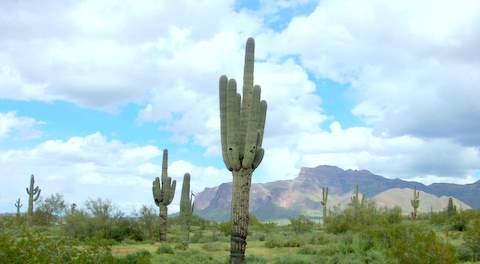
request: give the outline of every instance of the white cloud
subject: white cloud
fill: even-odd
[[[86,199],[99,197],[110,199],[124,210],[128,212],[142,204],[153,204],[151,186],[153,179],[161,174],[161,159],[162,151],[153,145],[142,146],[126,144],[116,140],[110,140],[100,133],[96,133],[83,137],[73,137],[65,141],[59,140],[48,140],[30,149],[24,149],[0,151],[0,185],[5,187],[0,196],[0,207],[2,211],[13,211],[13,201],[18,197],[25,199],[25,188],[31,174],[35,175],[36,182],[41,189],[43,195],[59,192],[64,194],[67,201],[82,204]],[[170,163],[170,175],[178,181],[177,197],[172,205],[172,211],[177,208],[183,174],[188,171],[192,174],[192,190],[197,192],[208,186],[214,186],[230,179],[228,171],[209,166],[205,167],[197,166],[185,161],[173,159]]]
[[[436,137],[453,138],[466,145],[480,145],[479,123],[472,121],[480,119],[480,107],[476,99],[480,97],[478,86],[480,79],[480,61],[476,48],[480,42],[480,31],[476,30],[480,20],[480,5],[478,1],[396,1],[388,4],[379,0],[358,0],[334,1],[320,1],[315,11],[310,15],[296,17],[281,34],[273,35],[270,39],[271,45],[267,45],[274,56],[283,56],[287,54],[298,54],[303,65],[320,77],[350,84],[353,88],[351,92],[356,94],[358,105],[352,113],[365,118],[381,133],[385,132],[392,136],[400,136],[408,134],[426,138]]]
[[[43,134],[37,127],[43,124],[43,122],[34,119],[30,117],[19,116],[14,112],[0,112],[0,141],[4,140],[5,138],[10,137],[24,139],[30,139],[39,137]]]

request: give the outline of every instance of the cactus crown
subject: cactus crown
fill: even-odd
[[[322,187],[322,199],[321,203],[324,207],[327,203],[328,199],[328,187]]]
[[[246,48],[243,83],[243,98],[237,92],[236,81],[233,79],[228,79],[226,75],[221,76],[219,82],[220,104],[221,130],[221,136],[222,154],[225,165],[231,171],[237,171],[242,168],[255,170],[262,160],[264,153],[262,146],[266,115],[267,105],[266,101],[261,100],[261,89],[259,85],[254,85],[254,54],[255,44],[253,38],[249,38],[246,44]]]
[[[31,175],[30,183],[30,187],[28,188],[27,186],[26,191],[27,193],[32,200],[33,201],[37,201],[39,198],[39,194],[40,196],[41,190],[38,186],[34,187],[34,175]]]
[[[413,191],[413,199],[411,200],[411,204],[414,209],[417,209],[419,206],[419,201],[420,203],[419,196],[420,196],[419,191],[416,190],[416,186]]]
[[[168,150],[164,149],[163,153],[162,170],[161,181],[159,177],[156,177],[152,185],[152,191],[154,200],[156,205],[158,206],[162,205],[167,206],[172,202],[175,192],[176,185],[176,181],[171,179],[171,177],[168,177]]]
[[[180,214],[187,217],[191,215],[193,213],[194,205],[193,199],[194,195],[194,194],[190,192],[190,174],[186,173],[184,176],[182,185],[182,189],[180,205]]]

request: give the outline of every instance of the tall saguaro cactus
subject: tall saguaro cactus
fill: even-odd
[[[168,208],[167,206],[172,202],[175,193],[176,181],[171,179],[171,177],[168,177],[168,150],[164,149],[163,153],[162,170],[161,180],[157,176],[153,182],[152,191],[155,204],[159,207],[160,211],[159,215],[160,217],[160,241],[166,241],[167,226]]]
[[[183,178],[181,198],[180,203],[180,217],[183,227],[183,234],[182,243],[186,248],[189,243],[189,237],[191,220],[193,213],[194,205],[193,198],[194,194],[190,192],[190,174],[186,173]]]
[[[16,211],[16,216],[19,217],[20,215],[20,208],[24,205],[20,203],[22,202],[21,201],[19,197],[15,203],[15,206],[17,210]]]
[[[246,49],[243,82],[243,97],[237,93],[236,81],[233,79],[229,79],[224,75],[220,77],[219,84],[221,129],[221,140],[223,160],[227,168],[232,172],[233,176],[231,215],[232,224],[231,237],[230,263],[242,263],[245,257],[246,239],[248,231],[249,213],[249,197],[251,185],[251,179],[253,171],[257,168],[263,159],[264,152],[262,145],[266,115],[267,105],[266,101],[261,100],[261,88],[257,85],[254,86],[254,54],[255,44],[253,38],[248,38],[246,45]]]
[[[34,175],[31,175],[30,181],[30,185],[29,189],[27,186],[26,191],[29,196],[28,205],[27,217],[27,221],[28,225],[31,225],[32,221],[33,213],[33,203],[38,200],[40,195],[41,191],[38,186],[34,187],[35,182],[34,179]]]
[[[420,200],[419,199],[420,194],[419,191],[416,190],[416,186],[413,191],[413,199],[411,200],[411,204],[413,208],[413,212],[411,213],[412,215],[412,219],[415,220],[417,216],[417,208],[418,210]]]
[[[325,225],[325,223],[327,216],[327,211],[328,193],[328,187],[322,187],[322,199],[321,203],[323,207],[323,222]]]

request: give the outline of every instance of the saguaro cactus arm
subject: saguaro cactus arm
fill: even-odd
[[[262,147],[266,116],[267,105],[266,101],[261,100],[261,88],[257,85],[253,86],[254,54],[254,40],[250,37],[247,41],[244,70],[243,99],[237,91],[237,85],[234,79],[229,79],[224,75],[220,77],[219,84],[220,106],[221,132],[222,154],[225,165],[231,171],[237,171],[241,168],[248,169],[255,169],[261,163],[264,153]]]

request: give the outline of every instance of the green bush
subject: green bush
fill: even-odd
[[[158,248],[156,252],[158,254],[174,254],[174,251],[169,244],[161,244]]]
[[[250,256],[246,256],[245,261],[246,264],[266,264],[267,262],[267,261],[264,257],[249,255]]]
[[[301,247],[300,247],[298,251],[297,252],[298,254],[307,255],[313,255],[318,254],[319,251],[314,246],[310,245],[305,245]]]
[[[215,259],[211,256],[205,253],[200,252],[196,250],[187,250],[185,251],[179,251],[174,254],[168,254],[158,255],[155,259],[156,263],[180,264],[192,263],[199,264],[224,264],[224,262]]]
[[[472,222],[466,231],[464,235],[464,245],[465,247],[470,249],[473,255],[472,256],[472,261],[476,261],[480,260],[480,219],[477,219],[472,221]]]
[[[227,249],[228,251],[228,247],[226,248],[222,243],[214,242],[212,243],[206,243],[201,246],[202,248],[203,249],[210,252],[221,251]]]
[[[113,263],[114,260],[109,246],[99,242],[86,244],[81,246],[74,241],[61,237],[48,237],[38,233],[26,232],[19,236],[11,236],[7,234],[0,234],[0,263],[20,264],[27,263]]]
[[[289,225],[295,233],[303,233],[308,232],[312,230],[314,225],[314,222],[309,219],[305,216],[302,216],[302,215],[295,218],[291,218],[289,219],[290,223]]]
[[[144,250],[139,252],[133,253],[121,258],[115,258],[115,264],[150,264],[151,262],[151,253],[148,251]]]

